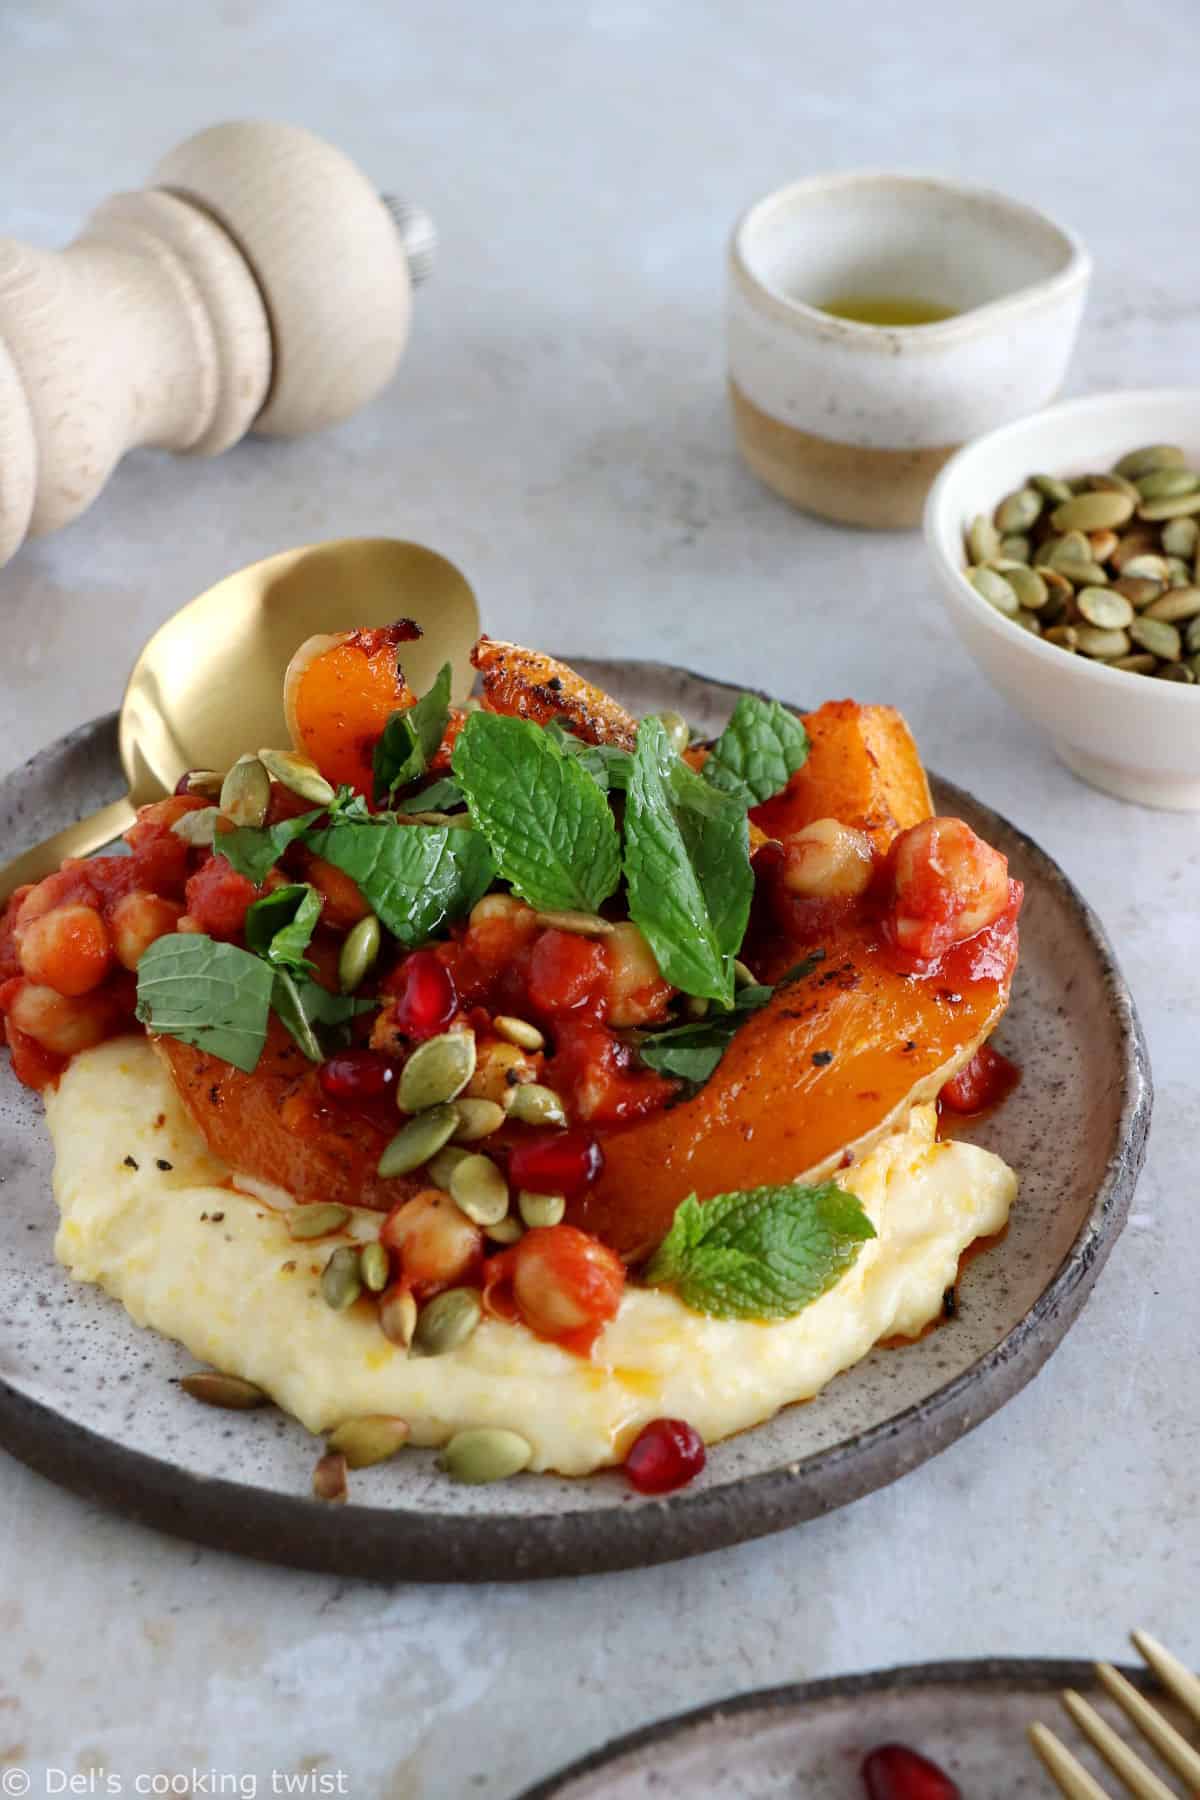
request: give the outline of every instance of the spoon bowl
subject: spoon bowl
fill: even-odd
[[[469,654],[480,627],[474,591],[459,570],[439,553],[414,543],[386,538],[349,538],[288,550],[239,570],[196,597],[167,620],[145,645],[130,674],[119,716],[119,748],[129,794],[19,856],[0,869],[0,906],[18,886],[45,878],[68,856],[86,856],[116,838],[133,823],[138,807],[170,793],[189,768],[226,769],[248,748],[289,743],[283,705],[283,679],[291,655],[308,636],[413,619],[425,635],[405,647],[404,666],[409,684],[419,692],[429,687],[443,662],[452,664],[452,698],[465,698],[474,679]]]

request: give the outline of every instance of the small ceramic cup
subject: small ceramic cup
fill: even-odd
[[[932,478],[960,444],[1045,404],[1058,391],[1075,341],[1091,272],[1090,258],[1078,239],[1040,213],[1001,194],[920,176],[870,171],[811,177],[754,203],[736,226],[730,249],[728,320],[729,376],[737,442],[749,467],[774,490],[799,507],[844,523],[884,528],[916,526]],[[866,300],[903,297],[948,309],[954,316],[919,326],[876,326],[839,318],[820,309],[849,293]]]

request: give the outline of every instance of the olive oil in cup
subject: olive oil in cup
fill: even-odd
[[[872,296],[849,294],[818,303],[818,309],[829,316],[853,323],[886,328],[914,328],[940,323],[957,316],[958,309],[920,299],[895,296]]]

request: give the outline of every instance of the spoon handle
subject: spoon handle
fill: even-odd
[[[124,796],[85,819],[72,824],[0,867],[0,906],[4,905],[18,887],[35,883],[55,872],[66,857],[85,857],[116,839],[135,822],[136,813],[129,796]]]

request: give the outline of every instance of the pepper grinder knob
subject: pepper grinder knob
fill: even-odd
[[[31,536],[55,530],[86,510],[126,450],[144,444],[189,454],[216,455],[250,433],[279,437],[303,436],[345,419],[378,395],[396,372],[409,333],[412,285],[429,274],[435,241],[432,223],[420,209],[382,199],[366,176],[339,150],[297,126],[251,121],[215,126],[185,141],[160,162],[147,189],[105,201],[70,247],[54,253],[0,239],[0,566]]]

